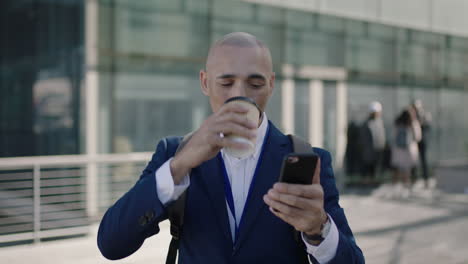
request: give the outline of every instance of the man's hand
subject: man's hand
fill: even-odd
[[[293,226],[296,230],[312,235],[320,233],[322,225],[327,221],[327,214],[325,213],[324,206],[323,189],[320,183],[320,159],[319,159],[314,173],[313,180],[311,185],[280,183],[274,184],[273,188],[269,190],[267,194],[263,197],[265,202],[269,207],[271,212],[286,222]]]
[[[205,161],[215,157],[220,150],[225,147],[239,148],[240,149],[249,147],[246,144],[233,141],[228,138],[220,136],[221,132],[224,135],[235,134],[245,138],[252,139],[256,137],[258,125],[248,119],[246,113],[250,110],[244,106],[237,104],[225,104],[218,111],[205,120],[201,126],[192,136],[180,152],[175,156],[170,165],[172,175],[177,185],[192,168],[196,167]]]

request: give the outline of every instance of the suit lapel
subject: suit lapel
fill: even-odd
[[[230,230],[225,197],[224,188],[223,178],[220,165],[218,160],[216,157],[206,162],[200,167],[201,171],[200,175],[205,189],[209,196],[214,209],[215,214],[222,231],[228,240],[232,243],[232,238]]]
[[[260,212],[269,213],[263,200],[263,197],[278,179],[281,165],[283,157],[290,152],[288,149],[289,139],[283,134],[269,121],[269,130],[265,144],[257,165],[256,174],[253,180],[250,193],[246,203],[239,229],[239,236],[236,240],[236,248],[245,239],[253,226]]]

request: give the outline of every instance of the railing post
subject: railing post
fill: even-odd
[[[86,180],[87,192],[87,202],[86,206],[87,210],[87,214],[89,218],[89,220],[94,221],[98,213],[98,189],[97,166],[96,162],[92,160],[89,160],[87,166]]]
[[[35,244],[40,242],[40,235],[41,223],[40,218],[41,214],[40,207],[41,203],[40,202],[40,185],[41,187],[40,178],[41,178],[40,171],[40,167],[39,163],[34,165],[33,176],[33,229],[33,235]]]

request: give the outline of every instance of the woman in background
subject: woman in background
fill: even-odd
[[[401,189],[401,195],[404,197],[408,197],[410,193],[411,181],[411,170],[418,164],[419,158],[418,143],[421,139],[421,128],[416,117],[415,111],[411,108],[407,108],[402,111],[395,121],[394,139],[394,143],[392,148],[391,163],[394,169],[393,182],[395,184],[397,189]]]

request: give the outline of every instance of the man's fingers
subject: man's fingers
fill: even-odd
[[[278,182],[273,185],[274,190],[280,193],[288,194],[302,197],[312,199],[323,198],[323,188],[318,184],[305,185],[303,184],[293,184]]]
[[[291,206],[289,206],[280,202],[274,200],[269,198],[268,195],[264,195],[263,199],[266,204],[277,211],[280,212],[285,215],[292,216],[299,214],[300,214],[300,210]]]
[[[290,216],[284,214],[279,211],[275,211],[275,209],[271,207],[269,207],[269,210],[275,215],[287,223],[291,224],[292,226],[293,224],[293,222],[294,218]]]
[[[255,129],[248,129],[238,124],[229,122],[231,123],[227,123],[219,124],[212,129],[214,134],[218,135],[219,137],[219,133],[223,133],[224,136],[230,135],[232,134],[249,139],[253,139],[256,138],[257,130]]]
[[[316,166],[312,181],[312,184],[320,184],[320,179],[321,165],[321,161],[319,157],[316,164]]]
[[[306,210],[313,209],[319,206],[320,206],[320,202],[316,199],[305,198],[298,196],[288,194],[280,193],[274,190],[275,189],[270,189],[268,193],[267,192],[268,198],[269,198],[293,207]]]
[[[231,112],[223,114],[219,117],[218,122],[222,123],[226,123],[230,122],[235,123],[244,127],[251,129],[255,129],[259,126],[257,124],[248,118],[247,116],[248,115]]]
[[[267,194],[270,199],[275,200],[288,205],[299,208],[307,208],[307,201],[303,198],[302,197],[288,194],[280,193],[274,190],[275,189],[270,189]]]

